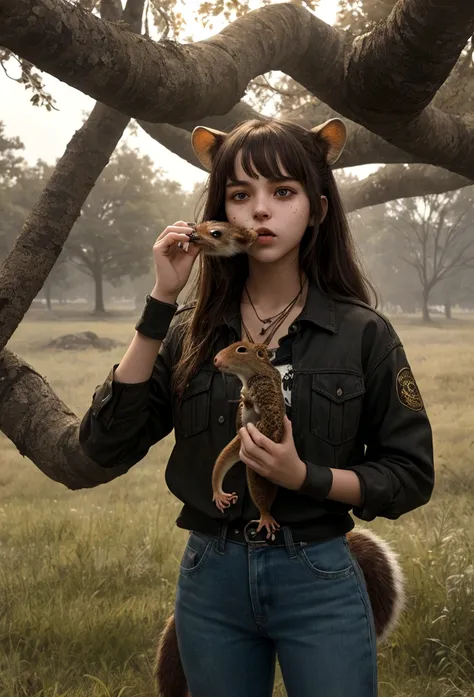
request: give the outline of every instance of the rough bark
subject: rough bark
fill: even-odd
[[[226,113],[239,101],[251,79],[270,70],[280,70],[293,78],[326,104],[424,162],[435,164],[474,179],[474,127],[458,117],[446,114],[429,104],[456,61],[462,48],[474,30],[474,4],[459,0],[446,3],[439,0],[399,0],[390,16],[372,31],[354,39],[351,35],[327,25],[304,8],[293,4],[273,4],[248,13],[211,38],[194,44],[182,45],[167,41],[156,43],[101,20],[75,6],[49,0],[0,0],[0,43],[67,83],[120,111],[147,121],[173,124],[202,118],[211,113]]]
[[[127,471],[127,466],[117,466],[111,469],[101,467],[88,458],[81,449],[78,438],[79,419],[56,395],[46,380],[24,361],[6,348],[0,354],[0,427],[3,432],[16,446],[22,456],[26,456],[48,477],[72,489],[89,488],[111,480]]]
[[[357,113],[363,103],[363,108],[372,112],[371,120],[382,122],[410,119],[428,105],[451,72],[462,50],[473,32],[474,22],[474,4],[469,2],[447,2],[443,0],[399,0],[388,17],[376,25],[372,31],[355,38],[349,62],[346,66],[346,80],[347,98],[356,104]]]
[[[47,277],[57,260],[86,199],[115,149],[129,121],[129,117],[101,104],[96,104],[85,124],[75,133],[36,204],[27,219],[14,245],[0,267],[0,350],[5,346],[43,285]],[[134,30],[140,31],[144,0],[129,0],[123,16]]]

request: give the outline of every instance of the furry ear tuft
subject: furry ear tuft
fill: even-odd
[[[211,170],[213,158],[216,152],[224,140],[227,134],[223,132],[210,128],[202,126],[197,126],[192,133],[191,139],[193,149],[197,157],[203,166],[209,171]]]
[[[327,121],[322,124],[310,129],[312,133],[325,142],[327,146],[327,152],[326,159],[328,164],[331,165],[336,162],[343,150],[346,140],[346,127],[342,120],[338,118],[334,118]]]

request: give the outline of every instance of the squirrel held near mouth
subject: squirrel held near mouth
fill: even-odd
[[[246,251],[258,239],[258,234],[253,228],[244,228],[225,221],[206,221],[198,224],[191,222],[186,223],[193,228],[193,231],[187,234],[189,238],[189,243],[198,245],[202,249],[202,253],[208,256],[214,256],[229,257]]]
[[[237,429],[250,420],[274,442],[280,442],[283,434],[283,417],[285,413],[280,374],[271,363],[271,354],[265,345],[239,341],[220,351],[214,361],[219,370],[237,375],[243,384],[237,415]],[[369,530],[355,529],[346,534],[350,552],[360,567],[364,577],[373,613],[376,635],[379,642],[384,641],[396,626],[405,601],[404,578],[397,556],[388,543]],[[159,641],[155,664],[155,677],[162,697],[192,697],[188,691],[186,680],[180,659],[173,613],[166,622]],[[259,525],[271,532],[279,527],[269,512],[277,491],[277,486],[254,472],[255,479],[247,468],[247,479],[251,496],[260,513]],[[238,434],[223,450],[217,458],[213,472],[213,490],[215,503],[222,502],[223,509],[234,502],[235,494],[226,494],[222,490],[223,477],[237,461],[240,448],[240,441]]]

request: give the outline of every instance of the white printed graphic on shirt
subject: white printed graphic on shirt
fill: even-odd
[[[284,364],[275,366],[281,374],[282,378],[282,389],[286,406],[291,406],[291,395],[293,379],[293,370],[291,364]]]

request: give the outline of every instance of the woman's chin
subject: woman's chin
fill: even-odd
[[[256,261],[263,263],[273,263],[278,261],[284,257],[288,254],[289,250],[284,250],[276,248],[275,246],[271,247],[264,247],[266,246],[256,247],[252,246],[247,252],[248,256]]]

